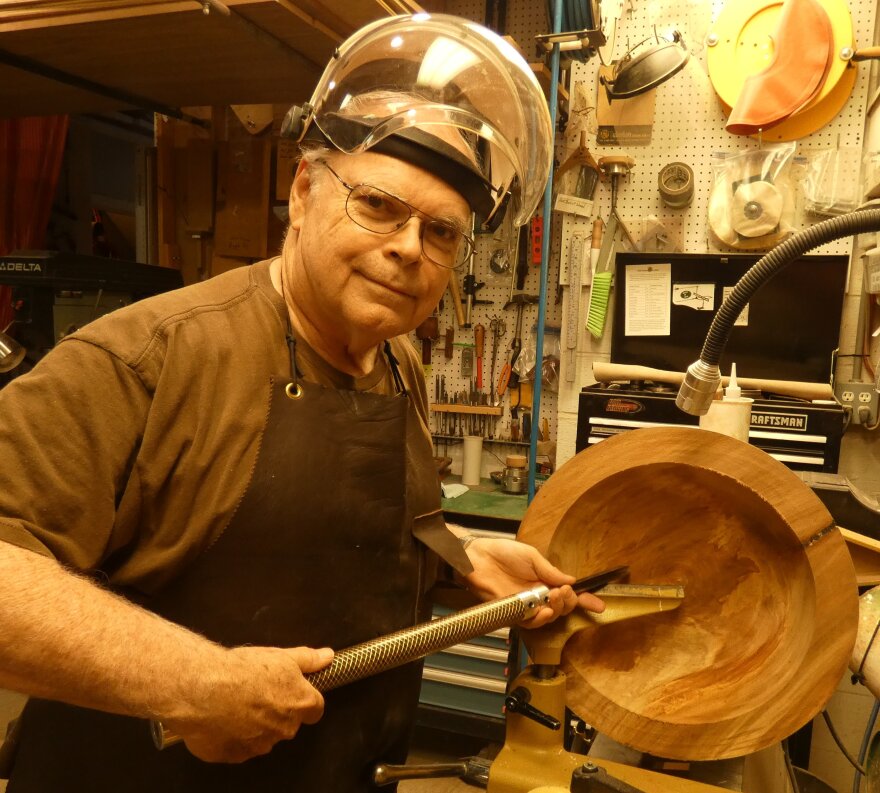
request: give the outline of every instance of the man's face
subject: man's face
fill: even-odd
[[[345,207],[349,191],[322,165],[300,166],[295,178],[290,201],[291,229],[289,241],[295,246],[289,296],[295,313],[306,316],[320,331],[333,337],[359,340],[371,344],[412,330],[432,313],[448,283],[450,272],[423,256],[420,235],[423,220],[416,215],[395,233],[381,234],[360,227],[348,217]],[[369,184],[398,196],[427,215],[469,228],[471,212],[465,200],[442,180],[417,167],[385,155],[366,153],[358,155],[331,154],[327,161],[340,178],[349,185]]]

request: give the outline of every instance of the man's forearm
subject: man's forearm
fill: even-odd
[[[42,556],[0,542],[0,686],[76,705],[137,717],[157,718],[184,738],[191,752],[204,761],[238,762],[268,752],[277,741],[294,737],[302,724],[314,724],[323,714],[323,699],[305,677],[330,664],[333,651],[306,647],[281,648],[252,646],[225,648],[134,605]]]
[[[31,695],[60,700],[72,704],[140,717],[186,713],[206,678],[214,678],[225,661],[225,649],[126,601],[62,567],[57,562],[0,541],[0,686]]]

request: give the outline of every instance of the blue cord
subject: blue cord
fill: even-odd
[[[540,404],[541,400],[545,318],[546,314],[547,288],[552,218],[553,168],[551,168],[544,196],[543,213],[542,255],[541,259],[538,322],[538,330],[536,338],[536,362],[533,386],[532,418],[530,440],[530,462],[528,472],[528,488],[527,503],[531,503],[535,495],[537,439],[540,422]],[[558,86],[560,66],[560,48],[558,43],[554,43],[551,56],[550,96],[549,101],[552,133],[555,139],[557,116]],[[554,6],[553,33],[560,33],[563,0],[555,0]]]

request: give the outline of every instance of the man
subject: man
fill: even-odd
[[[489,599],[544,583],[552,587],[550,604],[532,622],[537,626],[576,607],[603,608],[594,596],[573,594],[569,578],[528,546],[511,541],[477,539],[464,550],[443,524],[428,432],[425,384],[407,334],[429,315],[470,246],[471,213],[494,214],[505,190],[474,177],[479,159],[461,132],[465,113],[420,98],[411,108],[415,124],[387,132],[387,144],[345,154],[333,138],[353,115],[315,112],[317,139],[298,167],[290,196],[290,226],[280,257],[120,310],[65,339],[31,372],[0,392],[0,685],[32,695],[21,720],[8,791],[367,791],[374,763],[403,761],[420,683],[421,665],[411,664],[321,696],[303,677],[328,665],[337,649],[425,620],[439,557],[449,562],[473,593]],[[496,59],[496,43],[458,20],[443,17],[415,27],[431,41],[468,31],[477,52]],[[185,744],[158,753],[149,740],[146,720],[152,717],[183,737]],[[409,35],[408,19],[378,23],[382,45]],[[376,24],[363,44],[359,65],[375,50]],[[401,112],[373,96],[368,111]],[[519,191],[511,210],[531,214]]]

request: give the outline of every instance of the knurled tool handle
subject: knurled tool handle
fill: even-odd
[[[429,654],[505,627],[511,626],[534,615],[548,600],[548,587],[539,586],[533,589],[466,609],[438,619],[380,637],[337,652],[329,666],[315,673],[305,675],[305,679],[319,691],[325,692],[422,658]],[[163,749],[182,740],[178,735],[167,729],[159,721],[152,721],[151,731],[156,748]]]

